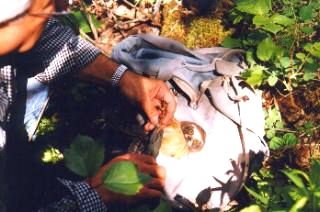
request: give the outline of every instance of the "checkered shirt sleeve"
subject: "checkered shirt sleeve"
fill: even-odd
[[[63,179],[58,179],[61,183],[69,189],[71,195],[65,197],[59,201],[49,206],[49,207],[38,210],[38,212],[94,212],[103,212],[107,211],[107,208],[102,201],[98,195],[87,183],[83,182],[75,182]]]
[[[74,33],[72,29],[68,27],[63,25],[57,20],[52,18],[48,22],[40,38],[33,49],[33,52],[37,58],[41,61],[41,66],[44,71],[36,75],[36,78],[40,81],[45,83],[54,81],[59,79],[68,73],[77,72],[81,70],[93,61],[100,53],[99,49],[97,48]]]

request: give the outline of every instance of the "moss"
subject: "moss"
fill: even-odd
[[[186,46],[190,48],[199,48],[216,46],[222,43],[222,42],[225,38],[226,37],[232,33],[230,31],[226,31],[222,25],[220,20],[214,18],[198,17],[194,19],[193,19],[190,25],[189,30],[186,41]]]
[[[190,48],[202,48],[207,47],[218,46],[227,36],[231,34],[231,31],[225,30],[220,20],[222,18],[218,18],[214,15],[206,17],[196,16],[189,13],[179,4],[173,0],[173,1],[164,5],[163,12],[163,22],[162,27],[161,36],[167,37],[178,41]],[[220,11],[219,17],[221,15],[221,11],[218,7],[216,11]],[[220,3],[219,7],[223,5]]]
[[[162,27],[161,36],[167,37],[182,42],[180,43],[185,43],[186,41],[186,31],[185,26],[183,22],[181,11],[182,7],[175,2],[175,1],[168,2],[170,3],[165,4],[162,12],[163,18],[163,22]]]

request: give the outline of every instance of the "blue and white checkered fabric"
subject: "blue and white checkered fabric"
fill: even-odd
[[[82,212],[103,212],[107,211],[107,209],[96,192],[85,182],[73,182],[68,180],[60,179],[58,180],[69,189],[72,195],[63,198],[58,202],[53,204],[46,208],[39,210],[39,212],[46,212],[50,211],[61,212],[75,212],[73,211]]]

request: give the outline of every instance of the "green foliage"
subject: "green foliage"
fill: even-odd
[[[39,125],[36,132],[36,135],[43,135],[54,132],[56,128],[58,121],[55,117],[56,116],[53,116],[50,118],[45,117],[41,118]]]
[[[100,21],[97,20],[96,16],[93,15],[89,13],[87,13],[83,11],[73,11],[71,16],[70,17],[70,18],[75,26],[80,29],[85,33],[89,33],[92,32],[92,28],[91,28],[89,19],[91,19],[91,21],[94,27],[99,28],[101,24]]]
[[[277,150],[289,147],[291,147],[299,143],[297,136],[292,132],[286,132],[284,128],[284,124],[281,117],[280,111],[275,107],[274,107],[265,112],[266,116],[265,121],[266,133],[266,137],[270,140],[269,142],[269,146],[271,150]]]
[[[239,47],[245,49],[249,52],[247,59],[250,66],[248,70],[251,74],[246,73],[243,77],[247,77],[248,83],[254,86],[259,86],[265,84],[272,86],[282,83],[288,91],[297,85],[316,78],[316,74],[320,67],[320,46],[319,37],[320,3],[315,1],[261,0],[238,0],[235,7],[229,14],[229,20],[234,24],[246,26],[240,33],[235,32],[232,37],[227,37],[223,43],[224,47]]]
[[[293,184],[289,185],[290,191],[289,196],[294,202],[290,210],[291,211],[296,211],[300,210],[309,211],[316,212],[314,211],[319,211],[320,207],[320,179],[319,175],[320,167],[320,160],[311,160],[311,169],[309,173],[304,172],[300,170],[295,169],[291,169],[283,171],[283,172],[289,179]]]
[[[148,182],[151,178],[151,177],[143,173],[139,172],[136,166],[133,162],[127,161],[120,161],[120,162],[113,164],[106,172],[103,177],[103,185],[110,190],[114,192],[120,193],[128,195],[133,195],[137,194],[144,184]]]
[[[320,160],[311,160],[311,168],[308,173],[297,169],[290,169],[284,170],[282,171],[289,181],[284,181],[276,177],[267,169],[262,169],[258,172],[253,174],[252,178],[256,181],[256,189],[245,187],[248,192],[253,198],[254,200],[251,206],[244,209],[243,211],[250,211],[249,209],[255,208],[264,211],[310,211],[312,212],[319,211],[320,207]]]
[[[60,150],[53,147],[50,147],[46,149],[43,154],[41,160],[45,163],[50,163],[55,164],[60,161],[63,160],[64,157],[63,154],[59,151]]]
[[[66,165],[70,170],[79,175],[83,177],[91,177],[95,175],[99,169],[103,162],[104,158],[104,149],[103,144],[96,142],[92,138],[85,136],[78,135],[73,141],[69,148],[65,150],[64,154],[65,158]]]

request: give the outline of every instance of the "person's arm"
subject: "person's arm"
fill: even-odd
[[[127,70],[120,79],[119,86],[123,94],[140,105],[146,114],[149,120],[145,127],[146,131],[152,130],[156,125],[167,125],[173,117],[176,105],[175,100],[173,96],[163,81],[147,78],[136,74],[129,70]],[[101,84],[102,85],[110,84],[110,80],[115,71],[119,65],[113,61],[109,58],[101,54],[90,64],[82,70],[79,74],[80,78],[89,81]],[[166,110],[161,110],[161,104],[166,103]],[[161,121],[160,119],[161,114]]]

